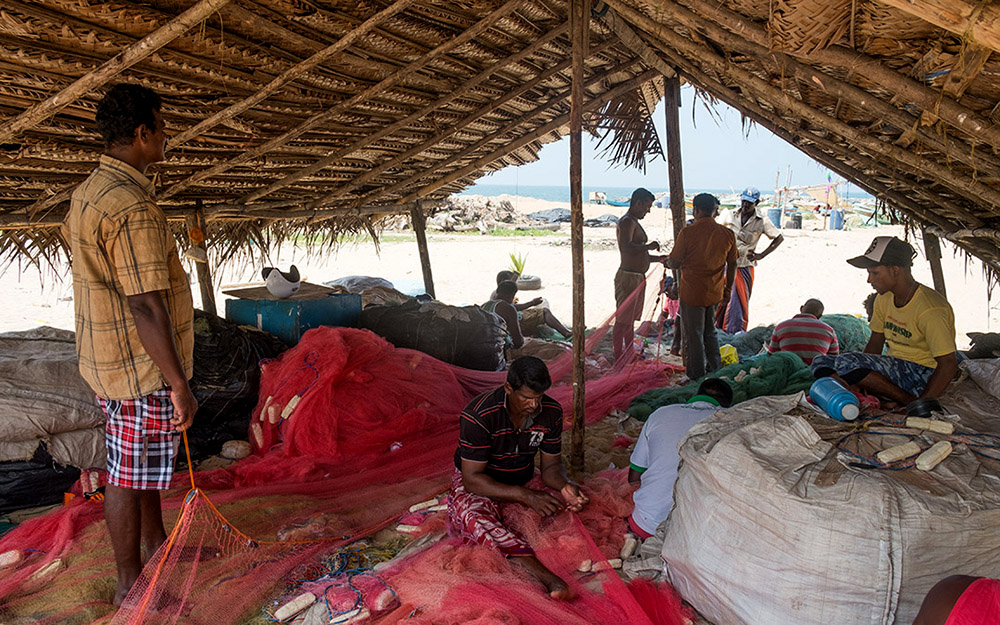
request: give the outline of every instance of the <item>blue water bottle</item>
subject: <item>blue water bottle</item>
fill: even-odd
[[[810,399],[821,408],[832,418],[839,421],[853,421],[859,416],[860,408],[858,398],[852,393],[843,387],[838,381],[831,377],[825,377],[816,380],[811,386],[809,393]]]

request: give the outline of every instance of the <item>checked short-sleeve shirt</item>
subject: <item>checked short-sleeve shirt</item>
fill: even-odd
[[[176,348],[188,378],[192,373],[193,347],[193,303],[187,276],[180,262],[175,241],[168,228],[165,215],[155,202],[153,183],[136,169],[118,159],[104,154],[97,169],[74,191],[64,230],[71,247],[74,288],[76,341],[81,374],[98,396],[112,400],[137,399],[167,386],[160,371],[142,345],[126,298],[130,296],[161,290],[172,322]]]
[[[534,458],[538,450],[551,455],[560,455],[563,418],[563,411],[559,403],[547,395],[543,395],[539,412],[527,418],[518,430],[514,427],[506,406],[506,393],[503,386],[474,398],[460,414],[460,441],[454,457],[456,468],[461,469],[461,459],[487,463],[485,474],[502,483],[512,485],[524,485],[534,476]]]

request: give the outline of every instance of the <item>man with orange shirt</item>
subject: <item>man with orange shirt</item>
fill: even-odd
[[[714,317],[718,303],[730,300],[738,254],[734,233],[728,228],[715,222],[715,218],[719,205],[718,199],[710,194],[702,193],[693,198],[694,223],[681,230],[667,261],[667,267],[681,269],[679,296],[685,349],[685,365],[689,379],[696,380],[721,367],[721,360],[715,333]]]

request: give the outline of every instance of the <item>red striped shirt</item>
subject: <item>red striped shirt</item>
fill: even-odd
[[[810,364],[815,356],[827,354],[832,355],[839,355],[839,345],[836,334],[832,327],[809,314],[801,313],[777,325],[767,346],[767,352],[772,353],[779,351],[792,352],[799,356],[806,364]]]

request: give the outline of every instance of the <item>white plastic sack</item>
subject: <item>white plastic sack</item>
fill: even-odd
[[[831,444],[823,441],[805,418],[788,414],[800,397],[759,398],[722,411],[691,429],[680,448],[682,463],[675,489],[675,506],[669,519],[662,554],[669,578],[684,598],[715,625],[910,625],[926,592],[939,580],[953,574],[998,575],[1000,564],[1000,475],[962,446],[932,472],[920,474],[846,467],[836,484],[817,486],[814,480],[830,459]]]
[[[104,466],[105,445],[103,431],[105,417],[92,391],[79,373],[73,332],[46,327],[40,327],[29,331],[0,334],[0,461],[24,460],[30,458],[41,441],[48,442],[50,453],[57,462],[80,467]]]

